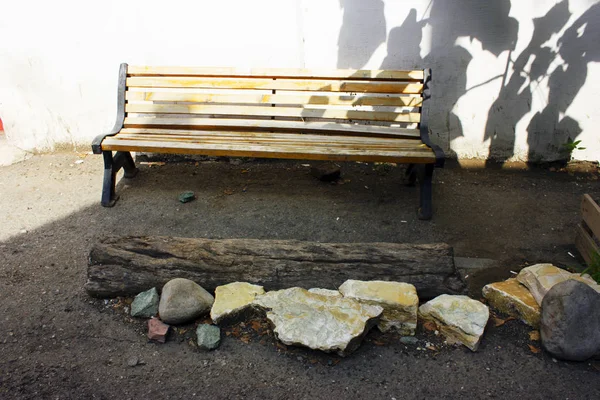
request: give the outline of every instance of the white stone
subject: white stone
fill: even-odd
[[[227,320],[233,320],[244,314],[245,311],[252,307],[252,303],[258,295],[264,294],[265,292],[262,286],[252,284],[244,282],[234,282],[226,285],[218,286],[215,290],[215,300],[212,307],[210,315],[214,323],[218,324]]]
[[[342,294],[337,290],[326,289],[318,288],[312,288],[307,290],[311,293],[312,293],[335,297],[342,297]]]
[[[214,301],[214,297],[199,285],[190,280],[182,278],[176,278],[166,283],[163,288],[159,304],[159,311],[160,319],[169,324],[180,324],[190,322],[209,311]]]
[[[419,307],[419,317],[424,320],[434,322],[438,327],[441,333],[450,339],[461,343],[473,351],[477,350],[486,325],[489,318],[489,310],[487,306],[478,301],[462,295],[448,295],[444,294],[437,297]]]
[[[527,267],[521,270],[517,276],[517,280],[528,288],[538,304],[541,306],[543,298],[553,286],[563,281],[571,279],[579,281],[586,284],[598,292],[600,292],[600,286],[588,275],[583,275],[576,273],[572,273],[548,263],[543,264],[538,264]]]
[[[399,282],[379,281],[368,281],[348,280],[340,286],[339,291],[345,298],[353,298],[364,304],[377,305],[381,306],[384,310],[378,326],[381,331],[385,332],[393,328],[397,330],[401,335],[414,335],[417,324],[417,315],[419,300],[415,287],[411,284]]]
[[[274,332],[279,340],[288,345],[299,345],[327,352],[336,352],[342,356],[347,355],[358,347],[362,339],[371,327],[375,325],[383,311],[383,307],[362,304],[355,300],[347,298],[330,296],[313,293],[301,288],[291,288],[283,290],[269,292],[257,298],[254,303],[267,311],[267,318],[275,325]]]

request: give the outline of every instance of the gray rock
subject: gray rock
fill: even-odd
[[[219,346],[220,342],[220,328],[216,326],[207,324],[199,324],[196,331],[198,348],[206,350],[214,350]]]
[[[403,344],[408,345],[415,345],[418,343],[418,339],[416,337],[412,336],[404,336],[400,338],[400,342]]]
[[[133,317],[150,318],[157,315],[159,304],[159,296],[155,287],[146,291],[139,293],[134,299],[131,305],[131,316]]]
[[[181,203],[185,203],[193,201],[196,198],[194,192],[190,191],[186,191],[186,192],[181,193],[178,198]]]
[[[204,289],[193,281],[182,278],[176,278],[166,283],[163,288],[159,306],[159,313],[161,320],[169,324],[180,324],[192,321],[198,317],[209,312],[214,302],[214,297]]]
[[[129,367],[133,367],[137,366],[140,362],[139,363],[139,358],[135,356],[133,356],[129,358],[128,357],[127,364]]]
[[[600,353],[600,294],[587,284],[576,280],[566,280],[553,286],[544,297],[542,303],[541,327],[540,331],[543,348],[557,358],[575,361],[582,361]]]
[[[326,162],[312,167],[311,170],[311,175],[322,181],[329,182],[334,181],[340,178],[341,174],[341,170],[339,166],[335,164],[330,162]]]

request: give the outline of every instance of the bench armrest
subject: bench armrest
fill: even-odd
[[[117,118],[114,126],[108,133],[99,135],[94,138],[92,142],[92,150],[94,154],[101,154],[102,152],[101,144],[105,137],[117,135],[116,134],[123,128],[125,115],[125,101],[126,83],[128,64],[123,63],[120,65],[119,76],[117,110]]]
[[[431,148],[434,152],[436,158],[435,167],[443,168],[445,161],[445,155],[442,149],[438,146],[432,143],[429,136],[428,118],[429,110],[429,104],[431,97],[431,69],[425,69],[424,71],[423,102],[421,112],[421,120],[419,125],[420,129],[420,135],[422,142]]]

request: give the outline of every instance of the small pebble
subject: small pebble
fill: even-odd
[[[128,357],[127,364],[130,367],[134,367],[138,365],[139,364],[139,360],[138,357],[134,356],[133,356],[129,358]]]

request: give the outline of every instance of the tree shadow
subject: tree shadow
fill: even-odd
[[[542,153],[548,158],[548,154],[557,159],[570,158],[570,153],[563,145],[570,139],[574,140],[582,131],[579,122],[565,114],[586,81],[588,70],[588,63],[600,61],[600,28],[597,23],[600,19],[600,2],[591,7],[567,29],[558,41],[558,50],[553,56],[559,56],[564,62],[551,73],[548,84],[549,88],[548,103],[543,111],[537,113],[531,120],[528,127],[529,161],[541,160]]]
[[[489,141],[488,166],[497,165],[497,161],[503,163],[515,156],[516,127],[532,110],[536,101],[533,97],[539,90],[538,85],[548,83],[544,108],[531,118],[527,129],[528,159],[534,161],[565,158],[564,144],[569,139],[576,139],[582,130],[577,120],[565,114],[586,81],[589,62],[597,62],[600,58],[600,29],[596,23],[600,16],[600,4],[596,3],[570,26],[571,13],[568,0],[562,0],[541,17],[533,19],[533,34],[524,49],[515,54],[516,45],[520,33],[519,22],[511,16],[511,0],[500,0],[483,4],[477,0],[440,1],[432,0],[428,6],[429,16],[418,18],[416,9],[410,9],[402,25],[391,29],[387,38],[382,39],[384,5],[379,1],[371,3],[347,0],[341,2],[344,14],[339,40],[338,67],[363,68],[384,39],[387,43],[387,55],[381,65],[381,69],[403,69],[432,68],[433,72],[430,126],[433,140],[448,152],[452,141],[465,136],[465,119],[461,120],[457,107],[461,99],[471,90],[495,81],[500,83],[500,89],[487,114],[481,141]],[[466,39],[477,42],[497,59],[507,57],[504,72],[467,89],[467,73],[473,59],[472,53],[461,44]],[[425,33],[430,33],[430,49],[421,48]],[[563,32],[556,47],[550,45],[555,37]],[[365,44],[358,49],[356,43]],[[430,50],[422,57],[423,50]]]
[[[386,42],[386,22],[384,12],[384,4],[382,0],[340,0],[340,6],[343,11],[343,20],[338,40],[338,59],[337,64],[338,68],[347,68],[360,69],[366,65],[372,55],[381,44]]]
[[[498,161],[502,163],[514,156],[515,139],[515,126],[532,108],[532,87],[539,84],[541,80],[545,78],[548,70],[556,57],[551,48],[543,45],[564,27],[571,15],[568,6],[568,1],[564,0],[554,6],[542,17],[533,19],[534,31],[529,43],[512,64],[511,76],[501,89],[496,99],[490,108],[485,129],[484,141],[490,139],[490,147],[488,165]]]

